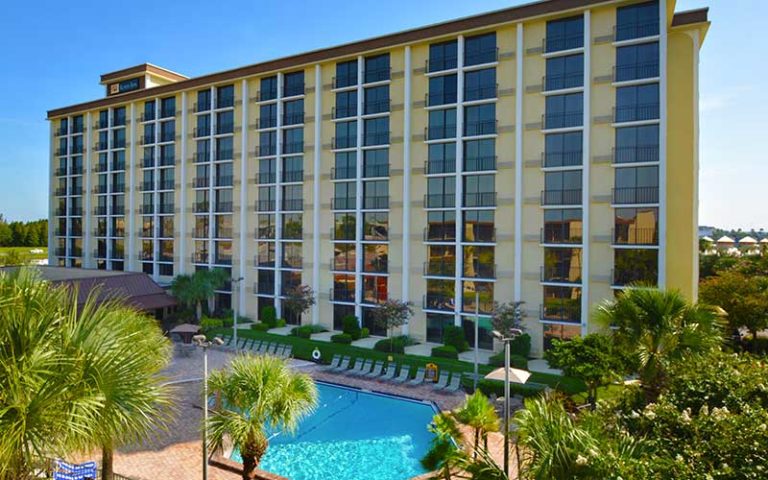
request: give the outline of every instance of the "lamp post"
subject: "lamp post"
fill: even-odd
[[[201,334],[193,336],[193,342],[199,347],[203,349],[204,390],[203,395],[203,414],[204,418],[203,423],[202,438],[203,480],[207,480],[208,478],[207,430],[208,416],[208,348],[214,345],[222,345],[223,341],[218,336],[211,340],[207,340],[206,336]]]
[[[238,337],[237,333],[238,329],[238,321],[239,313],[238,309],[239,303],[239,296],[238,298],[238,302],[234,301],[235,297],[235,293],[241,281],[245,280],[243,277],[239,277],[239,278],[231,280],[232,288],[233,320],[233,332],[234,346],[236,350],[238,347]]]
[[[509,475],[509,418],[510,414],[509,410],[510,404],[509,400],[510,392],[509,370],[510,368],[510,347],[509,343],[515,338],[523,333],[520,329],[514,328],[509,330],[509,336],[506,336],[500,332],[495,330],[493,332],[493,336],[504,343],[504,433],[504,470],[505,474]]]

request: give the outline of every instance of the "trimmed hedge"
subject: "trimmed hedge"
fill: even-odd
[[[504,397],[504,382],[500,381],[480,379],[478,383],[478,389],[486,396],[496,395],[498,397]],[[510,383],[510,395],[520,395],[524,397],[530,397],[535,396],[543,392],[546,387],[543,385],[525,385]],[[469,378],[470,383],[473,381]]]
[[[528,368],[528,359],[519,355],[510,354],[510,367],[515,368],[527,370]],[[494,355],[489,358],[489,364],[496,367],[504,367],[504,353],[503,352]]]
[[[313,329],[311,325],[304,325],[306,326],[295,327],[290,331],[291,335],[296,336],[307,339],[311,338],[312,332],[313,334]]]
[[[255,331],[264,332],[268,331],[271,327],[267,324],[262,322],[258,323],[253,323],[250,328]]]
[[[461,327],[453,325],[448,325],[443,328],[443,344],[447,346],[453,346],[458,353],[460,353],[469,350],[469,344],[466,339],[464,329]]]
[[[433,357],[439,358],[458,359],[458,353],[454,347],[449,345],[441,346],[432,348],[431,353]]]
[[[349,334],[341,333],[342,334],[338,334],[331,336],[331,342],[334,343],[343,344],[347,345],[351,344],[353,340],[351,336]]]
[[[222,319],[214,318],[203,316],[200,322],[200,326],[202,330],[207,331],[211,329],[218,328],[225,326]]]
[[[347,315],[342,318],[342,332],[350,336],[353,340],[357,340],[361,338],[362,331],[359,325],[357,317],[351,315]]]
[[[388,338],[377,341],[373,348],[377,351],[387,353],[405,354],[405,347],[407,342],[401,337],[391,337],[393,338]]]
[[[360,331],[360,338],[366,338],[370,336],[369,330],[367,327],[363,327]]]
[[[517,355],[526,358],[526,359],[530,357],[531,347],[531,338],[529,334],[525,333],[514,338],[510,343],[510,355]]]
[[[277,326],[277,316],[276,309],[271,306],[266,306],[261,309],[260,315],[260,321],[270,326],[271,329]]]

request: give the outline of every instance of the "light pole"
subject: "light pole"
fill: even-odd
[[[506,336],[500,332],[495,330],[493,332],[493,336],[504,343],[504,432],[504,470],[505,474],[509,475],[509,418],[510,414],[509,410],[510,406],[509,398],[510,394],[509,369],[510,369],[510,347],[509,342],[523,333],[520,329],[514,328],[509,330],[509,336]]]
[[[202,434],[203,480],[207,480],[208,476],[207,434],[208,412],[208,353],[208,348],[214,345],[222,345],[223,341],[219,337],[215,337],[212,341],[207,340],[206,336],[201,334],[193,336],[193,342],[199,347],[203,349],[204,390],[203,395],[203,427]]]
[[[238,338],[237,334],[238,328],[238,319],[239,313],[238,309],[239,297],[238,298],[238,302],[234,301],[235,297],[235,293],[241,281],[245,280],[243,277],[239,277],[239,278],[231,280],[232,287],[233,320],[233,332],[234,346],[237,351],[238,347]]]

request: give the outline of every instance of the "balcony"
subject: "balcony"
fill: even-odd
[[[648,187],[639,187],[617,188],[612,189],[612,194],[613,204],[618,205],[634,205],[655,204],[659,204],[659,190],[658,186],[652,186]]]
[[[456,137],[456,125],[443,125],[439,126],[432,126],[426,127],[424,132],[426,141],[427,140],[452,139]]]
[[[66,248],[62,247],[59,247],[55,248],[54,252],[57,257],[65,257],[66,255]]]
[[[265,144],[267,145],[261,145],[256,147],[256,157],[263,157],[272,156],[276,155],[277,151],[276,145],[271,145]]]
[[[364,102],[364,114],[369,115],[383,113],[390,111],[390,99],[381,100],[368,102]]]
[[[545,130],[571,128],[583,127],[583,112],[568,112],[566,113],[549,113],[542,116],[542,123]]]
[[[231,149],[222,149],[215,152],[215,160],[218,161],[230,160],[230,162],[233,158],[233,150]]]
[[[282,144],[282,154],[296,154],[303,153],[304,149],[304,142],[287,142]]]
[[[542,84],[544,87],[544,91],[548,92],[569,89],[584,87],[584,74],[582,70],[581,72],[571,72],[544,76],[542,80]]]
[[[487,224],[475,224],[472,226],[464,229],[463,234],[463,241],[467,243],[494,243],[496,240],[496,229]]]
[[[225,95],[219,96],[216,100],[216,108],[219,109],[229,108],[234,107],[235,99],[233,95]]]
[[[83,146],[82,144],[74,143],[71,147],[71,154],[75,155],[82,154],[83,152]]]
[[[105,162],[97,162],[94,167],[93,170],[97,173],[102,172],[106,172],[108,169],[108,164]]]
[[[264,116],[259,118],[257,125],[259,129],[269,129],[277,127],[277,116]]]
[[[333,119],[339,119],[353,117],[357,115],[357,108],[356,104],[351,106],[333,107],[331,113]]]
[[[82,187],[78,186],[70,186],[69,190],[68,191],[70,196],[81,196],[82,194]]]
[[[259,172],[256,177],[256,184],[272,184],[276,183],[276,173],[272,172]]]
[[[149,157],[144,157],[142,160],[142,167],[145,168],[152,168],[155,166],[155,162],[153,157],[151,156],[147,156]]]
[[[578,324],[581,323],[581,309],[579,304],[573,304],[573,300],[569,305],[569,300],[564,299],[560,301],[542,304],[540,306],[540,320],[550,321],[574,323]]]
[[[158,213],[163,214],[173,214],[174,212],[174,204],[172,203],[162,203],[158,205]]]
[[[425,310],[431,310],[453,312],[455,311],[455,301],[453,295],[449,295],[433,293],[428,293],[423,297],[422,304],[422,308]]]
[[[580,150],[573,150],[575,151],[557,152],[548,152],[542,153],[542,168],[555,168],[564,167],[581,166],[583,159],[583,152]]]
[[[111,252],[110,258],[113,259],[120,260],[124,260],[125,256],[124,255],[124,251],[120,250],[115,250]]]
[[[456,169],[456,161],[452,159],[450,160],[427,160],[425,163],[425,173],[429,175],[436,174],[455,173]]]
[[[203,263],[208,263],[208,258],[209,256],[207,251],[204,251],[200,252],[194,252],[191,257],[191,262],[197,264]]]
[[[67,135],[68,131],[68,128],[66,124],[62,124],[54,130],[54,135],[57,136],[62,136]]]
[[[149,251],[142,251],[138,253],[139,260],[146,261],[154,261],[154,257],[153,252]]]
[[[82,165],[72,165],[70,169],[70,175],[80,175],[83,173],[83,169]]]
[[[105,206],[98,206],[94,208],[94,215],[99,216],[103,216],[107,215],[107,207]]]
[[[232,237],[232,228],[221,227],[216,229],[216,233],[215,238],[220,239],[231,239]]]
[[[65,147],[63,148],[57,148],[55,151],[55,155],[58,156],[63,156],[67,155],[67,148]]]
[[[67,191],[66,187],[59,187],[55,189],[54,194],[56,196],[65,196]]]
[[[112,164],[112,171],[118,171],[125,170],[125,162],[123,161],[113,161]]]
[[[271,253],[267,253],[259,254],[254,260],[254,267],[261,267],[274,268],[275,264],[274,252],[269,252]]]
[[[256,97],[258,102],[263,102],[277,99],[277,87],[269,89],[258,91]]]
[[[196,152],[192,160],[196,163],[209,162],[211,158],[210,153],[211,152],[206,151],[204,152]]]
[[[127,144],[125,139],[120,138],[122,139],[114,139],[113,142],[112,148],[115,149],[121,149],[125,148]]]
[[[354,289],[349,289],[334,287],[329,292],[330,301],[335,302],[355,302],[355,293]]]
[[[209,211],[209,202],[205,201],[203,202],[196,202],[193,204],[193,208],[195,213],[208,213]]]
[[[497,98],[498,84],[481,86],[473,88],[465,88],[464,92],[464,96],[463,100],[466,102],[484,100],[493,99]]]
[[[456,268],[455,262],[455,258],[451,257],[452,258],[443,258],[439,260],[432,260],[423,263],[423,272],[424,276],[447,277],[455,277]]]
[[[117,183],[112,185],[112,188],[111,192],[114,193],[123,193],[125,190],[125,184],[121,183]]]
[[[70,207],[69,210],[69,215],[72,216],[78,216],[76,217],[82,216],[83,209],[81,208],[83,207]]]
[[[464,67],[470,66],[491,63],[497,62],[499,50],[497,46],[492,48],[485,48],[474,51],[470,50],[466,50],[464,54]]]
[[[275,282],[257,282],[254,286],[254,294],[263,295],[274,296],[275,292]]]
[[[363,168],[363,178],[375,178],[388,177],[390,168],[389,164],[374,164],[372,165],[365,165]]]
[[[261,212],[268,211],[272,212],[276,210],[276,202],[273,198],[269,200],[257,200],[256,205],[256,210]]]
[[[223,265],[228,266],[232,265],[232,255],[222,254],[217,254],[215,258],[213,263],[216,265]]]
[[[635,22],[614,26],[614,41],[622,41],[640,38],[651,37],[658,36],[660,27],[658,19],[657,21]]]
[[[424,202],[425,208],[451,208],[455,207],[455,194],[428,194],[424,196]]]
[[[570,34],[556,35],[545,38],[543,42],[543,48],[545,53],[553,53],[555,52],[582,48],[584,43],[584,37],[583,33],[568,33]]]
[[[363,139],[363,145],[366,146],[387,145],[390,141],[390,132],[377,132],[371,133],[365,132]]]
[[[71,250],[70,255],[70,256],[75,257],[82,257],[82,248],[73,247]]]
[[[284,198],[282,201],[282,211],[303,211],[303,199],[299,198],[300,199],[290,199]]]
[[[658,228],[639,228],[630,224],[625,225],[618,225],[612,232],[612,244],[618,246],[657,246],[659,242],[659,235]]]
[[[149,191],[154,190],[154,181],[144,181],[140,183],[139,187],[141,191]]]
[[[108,122],[108,118],[104,117],[100,117],[97,122],[94,126],[94,128],[99,129],[99,130],[108,128],[109,124]]]
[[[63,176],[67,175],[67,171],[66,167],[59,167],[54,170],[54,176]]]
[[[622,287],[635,284],[644,285],[650,285],[655,286],[658,282],[658,278],[657,265],[655,264],[647,268],[634,268],[630,270],[611,269],[612,286],[617,287]]]
[[[540,234],[540,240],[542,244],[553,244],[576,245],[581,244],[583,240],[583,234],[582,229],[583,228],[566,224],[560,224],[548,225],[541,229]]]
[[[286,170],[282,172],[282,182],[287,183],[295,183],[303,181],[303,170]]]
[[[389,208],[389,196],[364,196],[363,201],[363,209],[385,209]]]
[[[344,75],[334,76],[332,80],[332,88],[336,89],[348,87],[357,85],[358,79],[356,71],[350,74]]]
[[[571,266],[563,264],[557,264],[553,265],[541,267],[541,283],[576,284],[581,283],[581,268],[576,266]]]
[[[303,81],[301,83],[293,84],[287,84],[287,83],[283,85],[283,98],[297,96],[305,94],[305,87]]]
[[[371,83],[389,80],[391,75],[391,67],[383,67],[381,68],[377,68],[367,69],[363,72],[364,78],[364,83]]]
[[[612,152],[613,162],[616,164],[641,163],[654,163],[659,162],[660,158],[658,145],[654,145],[650,146],[615,147]]]
[[[614,123],[620,123],[635,122],[657,120],[660,118],[659,103],[655,103],[653,104],[648,104],[621,106],[618,106],[613,109],[613,115]]]
[[[464,262],[464,272],[463,276],[467,278],[493,279],[496,278],[496,266],[495,264],[477,261]]]
[[[104,141],[97,141],[94,146],[94,150],[99,151],[107,150],[108,148],[108,142]]]
[[[94,258],[101,259],[106,259],[107,257],[106,249],[95,249],[93,253]]]
[[[158,183],[158,190],[174,190],[175,186],[175,183],[173,179],[163,179],[165,180],[160,180]]]
[[[355,210],[356,206],[356,198],[342,197],[332,198],[332,210]]]
[[[209,187],[210,183],[210,178],[208,177],[195,177],[193,180],[193,187],[196,188],[205,188]]]
[[[151,238],[155,236],[155,232],[153,228],[142,228],[140,232],[140,236],[144,238]]]
[[[125,211],[125,210],[124,206],[120,205],[113,205],[110,210],[112,216],[113,215],[124,215]]]
[[[217,135],[228,134],[232,134],[234,131],[234,122],[221,122],[223,123],[218,123],[216,126],[216,133]]]
[[[155,135],[153,134],[146,134],[142,136],[142,144],[145,145],[154,144],[155,142]]]
[[[215,212],[218,213],[231,213],[233,210],[233,202],[229,201],[217,201],[215,207]]]
[[[210,125],[205,125],[207,126],[194,128],[193,132],[193,136],[196,138],[202,137],[206,137],[211,135],[211,130]]]
[[[429,93],[425,95],[425,103],[428,107],[448,105],[456,104],[458,100],[457,99],[457,92],[453,91],[449,92]]]
[[[660,75],[659,61],[652,61],[625,65],[618,65],[613,68],[613,78],[614,82],[622,82],[643,79],[647,79],[658,78]]]
[[[346,167],[335,167],[331,169],[330,177],[332,180],[355,179],[357,174],[356,167],[352,166],[348,166]]]
[[[207,226],[205,227],[198,227],[194,228],[192,233],[193,237],[194,238],[199,239],[203,239],[208,238],[209,234],[209,230],[208,230]]]
[[[454,69],[457,68],[457,55],[450,55],[432,59],[434,58],[427,59],[425,63],[425,68],[426,72],[431,73]]]
[[[547,206],[572,205],[580,205],[582,202],[582,189],[547,190],[541,191],[541,206]]]
[[[496,206],[496,192],[480,192],[476,193],[464,193],[463,197],[463,207],[491,207]]]
[[[498,125],[498,120],[486,120],[484,121],[466,121],[464,127],[464,136],[473,136],[492,135],[497,133]]]
[[[298,125],[305,123],[305,117],[303,113],[293,113],[289,114],[287,113],[283,115],[283,126],[287,126]]]
[[[216,179],[215,186],[220,187],[232,187],[233,185],[233,176],[231,175],[223,175],[221,176],[217,176]]]
[[[355,261],[354,256],[348,256],[341,255],[339,256],[332,256],[330,261],[330,265],[331,271],[336,272],[355,272]]]

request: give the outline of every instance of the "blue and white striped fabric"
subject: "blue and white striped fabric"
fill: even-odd
[[[96,479],[97,475],[97,468],[96,463],[92,461],[80,464],[71,464],[60,460],[56,460],[56,466],[57,470],[54,474],[54,480],[77,480]]]

